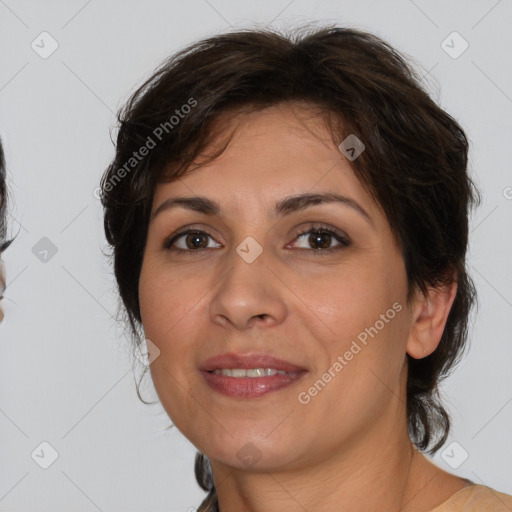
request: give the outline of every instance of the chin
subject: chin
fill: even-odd
[[[211,437],[201,449],[212,460],[217,461],[222,464],[242,470],[258,472],[263,472],[274,471],[290,467],[298,456],[295,443],[289,445],[280,439],[258,438],[246,433],[244,436],[236,437],[223,436],[223,440],[212,444]]]

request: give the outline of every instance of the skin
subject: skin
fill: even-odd
[[[407,432],[406,403],[407,354],[419,359],[437,349],[456,290],[456,285],[431,291],[427,297],[418,295],[411,305],[406,304],[407,282],[404,262],[384,214],[359,183],[347,159],[340,153],[321,117],[299,104],[290,103],[226,119],[223,126],[235,134],[224,154],[174,182],[156,185],[152,212],[167,199],[179,196],[205,196],[220,203],[220,218],[179,207],[162,211],[150,221],[140,278],[139,294],[144,334],[161,350],[150,369],[160,401],[177,428],[200,450],[210,458],[222,512],[325,511],[429,511],[468,483],[438,468],[412,446]],[[255,399],[237,399],[218,394],[208,386],[197,368],[209,357],[226,352],[265,352],[308,369],[308,373],[294,385]],[[403,307],[308,404],[300,404],[298,396],[320,378],[366,327],[373,326],[397,301]],[[321,204],[281,217],[272,218],[274,203],[290,195],[323,192],[343,194],[358,202],[371,217],[371,224],[355,210],[343,204]],[[314,222],[347,234],[352,244],[343,247],[334,237],[326,236],[326,246],[340,249],[329,253],[317,248],[309,235],[296,236]],[[202,240],[209,248],[179,253],[178,248],[186,248],[186,235],[175,241],[175,251],[163,248],[165,240],[185,226],[209,232]],[[261,255],[249,264],[234,250],[249,235],[264,249]],[[250,442],[260,458],[254,465],[245,464],[236,454]]]

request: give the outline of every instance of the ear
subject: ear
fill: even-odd
[[[412,358],[419,359],[425,357],[435,351],[441,339],[449,313],[456,296],[457,288],[457,284],[455,280],[449,285],[446,285],[439,288],[428,288],[427,295],[419,293],[412,306],[413,314],[413,323],[407,344],[407,352]]]

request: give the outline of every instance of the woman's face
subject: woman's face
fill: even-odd
[[[218,206],[218,213],[176,204],[163,208],[150,221],[140,280],[140,306],[145,335],[161,352],[151,365],[151,374],[160,400],[175,426],[214,462],[243,469],[251,465],[263,470],[302,465],[325,459],[359,439],[393,435],[399,422],[405,422],[405,401],[398,400],[405,388],[407,343],[411,330],[412,314],[406,303],[407,284],[404,263],[383,213],[365,191],[319,117],[285,104],[235,118],[236,132],[225,152],[217,159],[174,182],[156,186],[152,212],[172,198],[205,198]],[[203,371],[209,357],[225,354],[267,354],[301,368],[298,378],[262,376],[250,382],[251,377],[219,376]],[[275,211],[286,199],[307,194],[329,194],[347,197],[353,203],[293,201]],[[268,392],[268,384],[288,380],[289,385]],[[185,229],[199,230],[204,233],[174,237]],[[230,395],[209,384],[214,381],[231,389]],[[220,365],[239,369],[242,363]]]

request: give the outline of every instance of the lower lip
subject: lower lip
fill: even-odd
[[[282,389],[289,386],[298,380],[302,378],[306,371],[302,371],[295,374],[287,374],[283,375],[277,374],[272,376],[258,377],[231,377],[206,371],[201,371],[201,373],[210,387],[214,390],[230,397],[243,398],[254,398],[262,396],[268,393]]]

